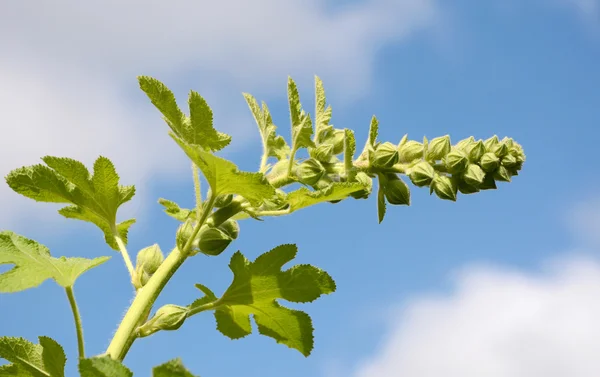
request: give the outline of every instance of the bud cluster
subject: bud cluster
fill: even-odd
[[[137,255],[135,272],[132,277],[132,283],[137,290],[144,286],[162,263],[164,259],[163,254],[158,244],[154,244],[139,251]]]
[[[413,183],[419,187],[430,186],[430,192],[435,192],[440,198],[455,201],[458,193],[469,194],[484,190],[496,188],[496,181],[510,181],[512,176],[517,175],[525,160],[525,155],[521,146],[509,137],[499,140],[496,135],[486,140],[476,140],[472,137],[460,141],[455,146],[451,146],[449,136],[443,136],[424,143],[408,142],[403,145],[399,146],[400,160],[411,165],[407,173]]]
[[[194,255],[200,252],[207,255],[215,256],[220,254],[228,247],[230,243],[238,237],[239,233],[239,226],[236,220],[230,218],[218,226],[214,226],[209,222],[202,226],[200,230],[194,238],[191,245],[190,255]],[[192,236],[196,221],[188,220],[179,227],[176,236],[176,241],[178,249],[183,250],[186,244]]]

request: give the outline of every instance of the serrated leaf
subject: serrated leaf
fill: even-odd
[[[304,113],[301,106],[297,86],[290,76],[288,79],[288,98],[290,113],[292,136],[292,143],[291,152],[292,156],[300,148],[316,147],[314,143],[311,139],[313,132],[312,122],[309,115]]]
[[[12,365],[0,367],[0,376],[47,377],[64,377],[64,369],[66,362],[64,351],[58,343],[49,337],[39,337],[40,344],[35,344],[23,338],[7,337],[0,337],[0,357],[12,363]]]
[[[172,201],[163,198],[159,198],[158,203],[165,207],[165,213],[170,216],[178,220],[179,221],[184,222],[193,214],[193,210],[181,208],[178,204]]]
[[[197,377],[186,369],[183,364],[180,358],[176,358],[165,363],[159,366],[153,368],[153,377]]]
[[[281,272],[282,267],[296,256],[297,250],[295,245],[287,244],[279,246],[260,256],[252,263],[238,251],[232,256],[229,266],[234,275],[233,283],[216,303],[215,317],[217,322],[217,329],[225,335],[233,339],[241,338],[251,333],[250,318],[252,314],[258,327],[259,333],[273,338],[278,342],[300,351],[303,355],[308,356],[313,348],[313,330],[310,317],[304,312],[283,307],[275,300],[280,299],[298,303],[312,302],[323,294],[328,294],[335,291],[335,282],[325,271],[309,265],[297,265]]]
[[[373,150],[376,148],[378,133],[378,122],[377,118],[373,115],[370,123],[369,134],[368,138],[366,142],[363,150],[361,154],[361,155],[365,155],[367,154],[369,150]]]
[[[204,151],[197,147],[186,143],[171,133],[170,134],[188,156],[203,173],[210,186],[213,195],[236,194],[240,195],[246,199],[254,206],[259,205],[263,200],[271,198],[275,195],[275,188],[271,186],[265,177],[262,173],[257,173],[241,172],[234,163]]]
[[[356,171],[353,165],[353,161],[356,148],[356,142],[353,130],[348,129],[344,129],[344,163],[345,173],[347,178],[349,182],[355,181]]]
[[[109,356],[104,356],[102,357],[96,357],[79,360],[79,370],[81,377],[130,377],[134,375],[130,370],[118,361],[114,360]]]
[[[190,109],[190,116],[189,118],[181,111],[176,102],[174,94],[160,81],[151,77],[145,76],[139,76],[138,80],[140,87],[146,94],[153,104],[162,114],[166,122],[173,132],[180,138],[190,144],[199,145],[206,150],[216,151],[222,149],[230,143],[231,137],[214,129],[212,118],[212,111],[204,99],[197,93],[191,90],[188,101]]]
[[[106,157],[101,156],[94,162],[94,172],[92,176],[82,163],[73,159],[47,156],[42,159],[48,166],[38,164],[13,170],[7,175],[6,180],[9,186],[16,192],[37,201],[57,203],[71,203],[72,205],[60,209],[59,213],[65,217],[94,223],[103,231],[106,241],[110,247],[118,251],[118,246],[114,239],[115,233],[127,243],[128,228],[136,221],[131,219],[116,225],[116,216],[118,208],[133,197],[135,193],[134,186],[119,186],[119,177],[112,162]]]
[[[78,258],[52,257],[47,247],[32,240],[8,231],[2,231],[0,235],[0,264],[12,264],[16,266],[8,271],[0,274],[0,292],[15,292],[38,286],[44,281],[51,278],[63,287],[72,287],[76,279],[86,271],[107,261],[111,257],[101,257],[93,259]]]
[[[275,157],[280,160],[287,158],[290,152],[290,149],[283,137],[276,134],[276,127],[273,122],[272,118],[266,103],[262,102],[262,110],[259,106],[258,103],[254,97],[247,93],[242,93],[258,126],[264,150],[263,152],[269,157]]]
[[[316,139],[320,140],[322,134],[330,131],[334,128],[329,124],[332,114],[332,110],[330,106],[326,106],[326,97],[322,80],[317,76],[315,76],[315,129]]]
[[[290,212],[297,211],[297,210],[323,202],[341,200],[345,199],[351,194],[365,189],[364,186],[357,182],[334,182],[325,189],[313,191],[303,187],[288,194],[286,202],[290,205]]]

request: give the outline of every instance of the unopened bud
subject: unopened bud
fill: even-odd
[[[481,167],[475,164],[470,164],[465,171],[462,176],[463,180],[469,185],[476,187],[483,183],[483,181],[485,178],[485,173]]]
[[[428,186],[431,182],[435,174],[435,170],[429,163],[425,161],[421,161],[411,168],[408,175],[412,182],[414,184],[418,187]]]
[[[499,166],[497,170],[494,173],[493,177],[494,179],[499,181],[510,182],[511,180],[510,174],[507,169],[507,168],[503,166]]]
[[[237,221],[232,219],[228,219],[218,227],[233,239],[237,239],[237,238],[239,234],[239,229],[240,229]]]
[[[410,191],[407,185],[395,174],[386,174],[384,179],[381,183],[385,186],[383,188],[385,196],[388,202],[393,205],[410,205]]]
[[[379,168],[389,168],[398,162],[399,157],[397,147],[393,144],[389,142],[385,142],[377,146],[373,155],[372,166]]]
[[[179,250],[182,251],[192,235],[195,224],[195,221],[188,219],[186,222],[180,225],[176,233],[176,245]]]
[[[510,168],[517,166],[518,164],[516,157],[510,154],[508,154],[502,158],[501,161],[501,165],[505,167]]]
[[[184,322],[188,314],[189,310],[187,307],[183,307],[171,304],[167,304],[158,309],[153,317],[141,326],[137,328],[137,333],[138,337],[145,337],[161,330],[178,330]]]
[[[427,150],[425,154],[425,159],[429,161],[434,161],[439,160],[443,157],[448,153],[449,153],[451,149],[451,145],[450,136],[446,134],[446,136],[434,138],[428,144]]]
[[[507,155],[509,151],[509,147],[503,142],[499,142],[499,143],[492,147],[491,152],[493,152],[497,157],[501,158]]]
[[[483,155],[480,160],[480,165],[482,169],[486,172],[492,172],[496,170],[500,163],[500,162],[499,158],[493,153],[489,153],[489,152]]]
[[[332,138],[330,142],[333,146],[333,155],[337,155],[343,152],[344,148],[345,131],[340,129],[336,129],[333,134]]]
[[[232,241],[232,237],[231,237],[222,230],[218,228],[208,228],[201,232],[198,239],[198,247],[201,252],[207,255],[215,256],[221,254],[229,245]]]
[[[232,194],[228,194],[226,195],[220,195],[216,198],[214,206],[218,208],[220,208],[225,207],[231,203],[233,199],[233,195]]]
[[[329,162],[333,156],[334,148],[335,147],[331,144],[327,143],[326,144],[322,144],[320,145],[316,148],[312,150],[311,155],[313,157],[317,160],[323,162]]]
[[[463,194],[471,194],[476,193],[480,191],[477,187],[472,186],[461,180],[461,181],[458,182],[458,190]]]
[[[355,180],[362,185],[366,189],[352,193],[351,196],[356,199],[365,199],[369,196],[372,191],[372,185],[373,187],[372,178],[363,172],[358,172],[356,175]]]
[[[479,186],[479,190],[484,190],[497,189],[497,186],[495,180],[493,176],[493,173],[488,173],[484,179],[483,183]]]
[[[475,143],[475,140],[473,136],[469,136],[471,137],[464,139],[460,141],[455,145],[455,149],[463,150],[463,151],[469,146],[474,143]]]
[[[484,144],[482,140],[477,141],[477,142],[470,144],[465,148],[465,152],[466,152],[470,162],[478,162],[486,151]]]
[[[299,164],[296,173],[300,182],[309,185],[313,185],[323,177],[325,170],[321,163],[315,159],[311,158]]]
[[[462,150],[458,149],[454,149],[444,157],[444,164],[449,173],[455,174],[463,172],[467,167],[469,163],[468,157]]]
[[[423,144],[413,140],[409,140],[402,145],[398,148],[399,157],[399,161],[403,163],[407,163],[412,162],[415,160],[423,158]]]
[[[433,179],[431,187],[438,197],[442,199],[447,200],[456,201],[457,197],[457,186],[456,182],[449,177],[442,175],[438,175]]]

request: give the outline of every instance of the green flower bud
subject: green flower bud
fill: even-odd
[[[512,149],[514,145],[514,140],[511,138],[505,137],[500,141],[505,144],[506,144],[509,149]]]
[[[477,142],[470,144],[465,148],[465,152],[466,152],[471,163],[472,162],[478,162],[486,151],[484,144],[482,140],[477,141]]]
[[[189,310],[188,308],[171,304],[167,304],[158,309],[153,317],[141,326],[137,328],[137,335],[140,337],[145,337],[161,330],[167,330],[167,331],[179,329],[184,322],[188,314]]]
[[[425,159],[429,161],[434,161],[442,159],[445,155],[449,153],[451,149],[451,145],[450,136],[446,134],[446,136],[434,138],[429,142],[428,147],[425,154]]]
[[[491,150],[495,155],[501,158],[507,155],[509,151],[509,149],[507,145],[503,142],[499,142],[499,143],[493,146]]]
[[[457,186],[456,181],[444,175],[436,175],[432,181],[431,188],[436,194],[440,198],[446,200],[456,201],[457,197]]]
[[[389,168],[398,162],[399,157],[397,147],[393,144],[389,142],[386,142],[377,146],[373,155],[372,166],[379,168]]]
[[[498,181],[510,182],[511,178],[510,174],[507,169],[503,166],[499,166],[497,170],[493,173],[493,178]]]
[[[239,226],[237,221],[232,219],[229,219],[224,222],[218,227],[220,229],[228,235],[233,239],[237,239],[237,238],[239,234]]]
[[[136,259],[136,266],[142,269],[151,275],[155,272],[163,261],[164,257],[162,252],[158,244],[155,244],[148,247],[141,249],[138,253]]]
[[[198,243],[198,249],[203,253],[207,255],[216,256],[222,253],[229,245],[232,241],[232,237],[219,228],[208,228],[201,232],[199,236]]]
[[[446,168],[450,173],[455,174],[463,172],[467,167],[469,163],[468,157],[467,157],[466,153],[459,149],[455,149],[448,153],[445,157],[443,161]]]
[[[482,184],[485,178],[485,173],[481,167],[475,164],[469,164],[469,165],[463,174],[462,177],[465,183],[471,186],[477,187]]]
[[[226,207],[226,206],[230,204],[233,199],[233,195],[232,194],[228,194],[226,195],[220,195],[216,198],[214,206],[218,208]]]
[[[315,183],[312,187],[317,190],[323,190],[328,188],[332,186],[333,181],[329,176],[325,175],[320,179],[320,180]]]
[[[508,154],[502,158],[501,161],[501,165],[505,167],[510,168],[517,166],[518,164],[517,158],[511,154]]]
[[[488,173],[484,179],[483,183],[479,186],[479,190],[484,190],[497,189],[497,186],[495,180],[493,176],[493,173]]]
[[[299,164],[296,173],[300,182],[307,185],[313,185],[323,177],[325,170],[321,163],[315,159],[311,158]]]
[[[396,174],[386,174],[381,182],[383,184],[383,188],[385,196],[388,202],[393,205],[410,205],[410,192],[409,188],[404,181],[399,178]]]
[[[345,131],[340,129],[336,129],[333,134],[332,138],[330,142],[333,146],[333,155],[337,155],[343,152],[344,148]]]
[[[327,144],[322,144],[320,145],[316,148],[311,151],[311,156],[315,158],[317,160],[323,162],[328,162],[332,159],[334,150],[334,146],[332,144],[326,143]]]
[[[360,183],[366,189],[352,193],[351,196],[356,199],[365,199],[369,196],[372,191],[372,185],[373,187],[372,178],[363,172],[358,172],[355,178],[356,182]]]
[[[480,191],[477,187],[472,186],[461,180],[458,183],[458,190],[463,194],[471,194],[476,193]]]
[[[500,162],[499,158],[493,153],[489,153],[489,152],[484,154],[480,160],[480,165],[482,169],[486,172],[492,172],[496,170],[500,163]]]
[[[423,144],[413,140],[408,140],[403,145],[398,148],[399,157],[399,161],[403,163],[407,163],[412,162],[415,160],[423,158],[423,154],[424,150]]]
[[[192,235],[195,224],[195,221],[188,219],[186,222],[180,225],[176,233],[176,245],[181,252],[184,248],[184,246]]]
[[[432,180],[435,175],[435,171],[433,167],[429,163],[425,161],[421,161],[411,168],[408,174],[413,184],[414,184],[418,187],[428,186]]]
[[[499,142],[498,137],[495,135],[484,141],[484,145],[486,149],[487,152],[492,152],[492,150]]]
[[[475,143],[475,140],[473,136],[469,137],[460,141],[455,145],[455,149],[463,150],[463,151],[469,146],[474,143]]]

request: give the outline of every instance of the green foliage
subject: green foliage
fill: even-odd
[[[8,365],[0,367],[0,376],[37,377],[64,377],[64,370],[66,362],[66,357],[63,349],[57,342],[50,338],[41,336],[39,339],[40,344],[34,344],[22,338],[8,337],[0,337],[0,357],[12,363]]]
[[[93,259],[77,258],[57,258],[51,257],[49,248],[34,241],[9,231],[2,231],[0,235],[0,264],[12,264],[16,266],[8,271],[0,274],[0,292],[16,292],[37,286],[47,279],[52,278],[62,287],[72,287],[78,277],[86,271],[107,261],[111,257],[101,257]]]
[[[81,162],[68,158],[46,156],[42,159],[48,166],[40,164],[16,169],[10,172],[6,178],[7,183],[16,192],[39,202],[64,203],[74,204],[63,208],[58,212],[65,217],[94,223],[103,231],[107,244],[115,250],[120,250],[114,236],[121,237],[126,244],[129,227],[136,221],[132,219],[116,224],[117,209],[124,203],[130,200],[135,194],[135,186],[121,186],[114,166],[110,160],[101,156],[94,162],[93,177]]]
[[[73,313],[78,343],[80,375],[86,377],[128,377],[133,375],[121,362],[135,341],[158,332],[179,329],[190,316],[213,310],[218,330],[229,338],[238,339],[250,335],[252,316],[259,332],[308,356],[314,348],[312,320],[305,312],[285,307],[279,301],[306,303],[335,291],[336,285],[330,275],[313,265],[300,264],[283,271],[283,266],[296,257],[297,247],[291,244],[280,245],[251,262],[238,251],[231,258],[229,266],[233,273],[233,281],[220,298],[204,285],[195,285],[205,295],[188,306],[165,304],[149,316],[162,290],[186,259],[199,254],[217,256],[223,254],[240,234],[239,221],[250,218],[261,220],[266,217],[286,215],[323,202],[336,203],[349,198],[367,199],[373,191],[373,179],[379,180],[376,202],[379,223],[385,218],[387,205],[411,205],[411,194],[403,174],[417,187],[427,187],[441,199],[456,201],[459,195],[497,188],[496,181],[509,182],[523,167],[525,155],[521,146],[510,138],[499,139],[496,135],[483,141],[470,137],[452,145],[449,135],[416,141],[404,135],[398,144],[378,140],[379,121],[372,115],[365,147],[356,159],[356,137],[351,128],[337,129],[331,124],[332,110],[327,104],[323,82],[315,76],[315,122],[302,106],[296,83],[289,77],[287,85],[291,130],[290,143],[279,135],[267,105],[245,92],[244,97],[261,136],[262,154],[258,172],[242,172],[234,163],[213,154],[229,145],[231,137],[214,129],[212,110],[203,97],[191,90],[188,98],[189,116],[180,109],[171,90],[153,77],[139,76],[140,87],[159,111],[170,129],[169,134],[193,163],[196,208],[187,209],[170,200],[158,199],[166,213],[181,223],[175,235],[175,247],[165,257],[157,244],[139,250],[134,268],[126,248],[128,229],[136,220],[116,221],[118,208],[134,196],[134,186],[121,186],[114,165],[104,156],[95,160],[92,175],[81,162],[69,158],[43,157],[45,164],[19,168],[9,173],[5,180],[14,191],[37,201],[70,204],[59,211],[63,216],[95,223],[103,232],[107,243],[122,254],[137,293],[104,354],[86,359],[81,321],[72,286],[82,273],[105,262],[108,258],[53,258],[46,246],[8,231],[0,232],[0,263],[15,266],[0,275],[0,292],[14,292],[35,287],[51,277],[65,289]],[[60,345],[50,338],[42,337],[37,345],[20,338],[0,338],[0,356],[12,364],[0,366],[0,376],[64,377],[66,357]],[[152,369],[154,377],[194,377],[177,358]],[[202,173],[209,187],[203,202],[198,169]],[[309,159],[295,158],[302,147],[308,152]],[[301,186],[292,191],[287,187],[293,184]]]

